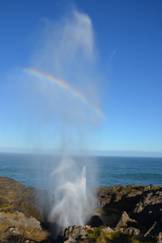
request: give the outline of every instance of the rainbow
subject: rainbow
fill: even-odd
[[[55,77],[54,76],[40,70],[36,68],[24,68],[24,70],[26,73],[31,75],[39,79],[42,79],[47,80],[54,83],[54,84],[63,89],[73,96],[78,99],[82,102],[87,105],[94,110],[96,114],[100,117],[104,117],[104,115],[100,108],[95,104],[91,103],[82,93],[75,89],[71,86],[64,80],[59,79]]]

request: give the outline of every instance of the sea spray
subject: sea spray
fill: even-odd
[[[49,221],[57,224],[61,229],[73,225],[84,225],[88,221],[94,210],[96,201],[92,188],[89,184],[90,178],[95,177],[95,161],[90,175],[89,166],[84,160],[84,143],[90,130],[94,128],[94,123],[103,118],[102,112],[97,103],[97,93],[95,89],[95,81],[98,74],[92,70],[97,70],[94,65],[96,56],[94,34],[92,22],[89,16],[76,10],[74,10],[69,16],[64,18],[61,23],[49,28],[46,45],[43,49],[43,59],[41,56],[37,64],[31,65],[37,68],[35,74],[40,74],[35,76],[39,81],[39,85],[46,83],[45,95],[49,86],[50,101],[48,106],[55,115],[57,121],[61,126],[60,137],[61,145],[61,158],[58,162],[58,166],[54,167],[50,175],[50,184],[51,192],[54,196],[54,201],[52,201],[51,210],[49,214]],[[79,159],[72,155],[76,149],[80,153]],[[55,93],[50,92],[54,89]],[[57,75],[58,79],[54,79]],[[30,74],[33,74],[33,70]]]
[[[95,205],[95,198],[91,189],[90,191],[87,185],[86,170],[86,165],[80,166],[78,164],[74,158],[64,157],[61,161],[58,167],[50,174],[53,179],[54,185],[54,198],[55,198],[54,202],[49,218],[50,221],[55,220],[60,228],[65,228],[72,225],[84,225],[87,221],[92,213]]]
[[[62,159],[58,159],[58,166],[53,163],[53,168],[50,173],[45,177],[51,196],[55,198],[51,200],[49,216],[49,221],[57,224],[61,229],[71,225],[84,225],[92,214],[96,200],[92,188],[89,183],[90,178],[95,182],[95,161],[93,161],[93,165],[90,172],[88,164],[83,161],[91,142],[95,144],[91,135],[96,134],[97,124],[103,117],[103,113],[99,106],[98,97],[98,80],[100,75],[96,66],[96,52],[93,28],[91,18],[86,14],[75,9],[67,16],[63,17],[60,22],[54,23],[49,20],[46,23],[46,27],[37,49],[31,63],[28,68],[23,69],[23,78],[30,86],[30,94],[28,104],[33,112],[32,118],[42,122],[37,122],[34,132],[38,129],[40,132],[38,135],[46,134],[45,138],[37,142],[39,146],[43,140],[43,148],[47,146],[60,150]],[[77,151],[79,155],[79,159],[72,155]],[[42,166],[42,178],[45,170]],[[31,97],[31,89],[33,93]],[[48,165],[45,162],[44,166]]]

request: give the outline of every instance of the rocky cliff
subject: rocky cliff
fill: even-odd
[[[71,226],[64,230],[58,235],[55,234],[55,225],[51,225],[48,221],[48,211],[49,207],[46,192],[27,187],[16,181],[10,178],[0,177],[0,243],[16,242],[23,243],[49,242],[84,243],[140,243],[144,242],[153,243],[155,242],[162,243],[162,186],[124,186],[106,187],[97,189],[98,206],[86,226]]]

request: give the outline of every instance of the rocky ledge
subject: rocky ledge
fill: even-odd
[[[45,209],[42,198],[44,198],[47,205],[47,197],[44,192],[27,187],[12,179],[0,177],[0,243],[16,242],[23,243],[49,242],[84,243],[135,243],[140,243],[144,242],[153,243],[155,242],[162,243],[162,186],[120,186],[99,188],[97,191],[98,203],[98,207],[86,226],[72,226],[64,230],[62,234],[57,237],[52,238],[51,227],[48,223],[46,217],[49,213]]]
[[[79,243],[83,242],[90,243],[136,243],[145,243],[143,242],[152,243],[156,242],[158,243],[162,243],[162,186],[151,186],[122,186],[106,187],[98,189],[97,192],[98,202],[99,206],[96,210],[94,215],[87,224],[88,225],[83,227],[79,226],[72,226],[65,230],[63,238],[64,242],[69,243]]]
[[[24,242],[28,243],[39,242],[44,242],[44,241],[48,242],[49,234],[47,231],[42,228],[42,224],[46,221],[43,208],[43,203],[41,206],[40,197],[41,193],[32,188],[26,187],[20,183],[12,179],[4,177],[0,177],[0,243],[15,242],[23,243]]]

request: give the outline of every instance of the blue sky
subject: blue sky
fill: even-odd
[[[95,41],[97,52],[97,65],[95,66],[99,77],[97,83],[100,88],[99,97],[101,108],[106,116],[99,126],[94,129],[89,126],[84,129],[86,135],[83,142],[85,147],[93,151],[117,151],[126,152],[134,151],[134,153],[141,152],[162,153],[162,34],[162,2],[159,0],[136,0],[131,1],[127,0],[109,0],[105,1],[89,0],[79,0],[75,1],[65,0],[53,1],[55,0],[25,1],[11,1],[7,0],[0,3],[0,52],[1,56],[0,61],[0,143],[1,151],[6,150],[14,150],[57,149],[60,142],[60,137],[57,131],[59,121],[51,114],[46,116],[47,105],[45,100],[43,103],[40,97],[34,100],[35,94],[30,85],[24,82],[23,76],[17,74],[19,69],[29,66],[33,57],[33,54],[40,44],[39,39],[41,32],[41,39],[43,34],[42,29],[46,22],[50,21],[55,24],[70,13],[72,9],[76,9],[88,16],[92,23],[95,36]],[[72,73],[68,73],[69,77],[73,77]],[[33,108],[35,101],[38,105]],[[42,113],[41,110],[42,106],[45,106]],[[75,79],[72,84],[75,85]]]

